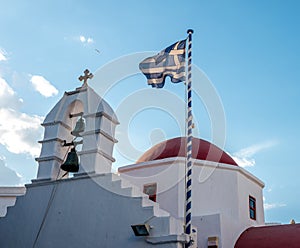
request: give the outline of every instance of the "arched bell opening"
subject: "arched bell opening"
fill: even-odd
[[[77,153],[82,150],[82,145],[83,141],[82,134],[85,130],[85,121],[83,117],[83,110],[84,110],[82,102],[79,100],[75,100],[69,105],[68,110],[65,116],[65,122],[71,127],[71,131],[69,137],[68,135],[68,140],[64,140],[62,146],[68,147],[67,152],[63,161],[65,161],[61,164],[60,169],[64,171],[64,177],[71,177],[74,175],[71,173],[75,173],[79,171],[79,162],[80,160]]]

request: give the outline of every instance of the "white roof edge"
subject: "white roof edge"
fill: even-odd
[[[263,188],[265,187],[265,186],[264,182],[257,177],[255,176],[254,175],[243,168],[241,167],[239,167],[239,169],[241,173],[242,174],[251,180],[256,182],[257,183]]]
[[[215,167],[221,169],[238,171],[249,179],[255,182],[261,186],[262,188],[265,186],[264,182],[240,166],[221,163],[214,162],[210,161],[195,159],[193,159],[193,165],[196,166],[200,166]],[[172,158],[167,158],[163,159],[144,162],[139,163],[135,164],[127,165],[118,168],[118,172],[121,173],[128,171],[134,170],[135,169],[144,168],[150,166],[156,166],[167,165],[171,163],[172,162],[177,162],[184,163],[186,158],[182,157],[170,157]]]
[[[26,188],[23,186],[8,186],[10,187],[6,186],[2,186],[1,188],[0,186],[0,196],[17,196],[24,195],[26,191]]]

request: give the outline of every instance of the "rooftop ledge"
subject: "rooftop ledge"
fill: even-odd
[[[248,178],[249,179],[255,182],[263,188],[265,186],[264,182],[243,168],[242,167],[228,164],[214,162],[205,160],[193,159],[192,158],[192,162],[193,166],[202,166],[221,169],[224,170],[231,170],[236,171],[242,174]],[[182,157],[171,157],[173,158],[168,158],[157,160],[155,160],[128,165],[121,167],[118,168],[118,171],[120,174],[135,170],[141,169],[149,167],[162,166],[170,166],[172,162],[173,163],[179,163],[183,165],[185,165],[186,158]]]

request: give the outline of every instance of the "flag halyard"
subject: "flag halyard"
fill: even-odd
[[[160,88],[164,87],[166,77],[169,76],[173,83],[177,83],[185,81],[185,54],[186,40],[182,40],[175,43],[163,50],[155,56],[149,57],[143,60],[139,65],[139,67],[143,74],[146,76],[148,84],[156,88]]]

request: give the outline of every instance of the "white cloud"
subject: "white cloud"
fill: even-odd
[[[287,206],[286,204],[280,203],[264,203],[264,208],[265,210],[269,210],[271,209],[283,207]]]
[[[19,154],[21,153],[30,154],[31,156],[35,156],[39,155],[40,150],[40,146],[37,142],[42,136],[42,128],[40,124],[43,118],[35,115],[31,116],[24,113],[19,112],[18,109],[22,103],[21,99],[17,97],[17,95],[14,91],[7,83],[3,78],[0,78],[0,144],[6,147],[7,150],[13,153]]]
[[[32,84],[36,91],[37,91],[42,95],[46,97],[50,97],[58,94],[58,90],[47,80],[42,76],[37,75],[33,75],[30,80]]]
[[[86,42],[86,38],[84,36],[80,36],[79,38],[82,43],[85,43]]]
[[[0,48],[0,61],[6,61],[7,59],[5,50],[4,50]]]
[[[21,176],[16,172],[10,168],[6,166],[5,162],[3,158],[0,158],[0,180],[1,186],[5,186],[20,185],[21,183]]]
[[[271,141],[269,141],[253,145],[242,149],[237,152],[233,153],[232,158],[237,162],[239,166],[244,167],[250,166],[254,166],[256,162],[254,158],[253,157],[255,154],[261,151],[272,147],[278,144],[278,142],[273,140]]]
[[[17,97],[16,93],[14,91],[7,83],[4,79],[0,77],[0,107],[5,107],[16,108],[20,107],[23,101],[22,99]]]
[[[80,42],[82,42],[84,44],[90,44],[94,43],[94,42],[93,38],[89,37],[86,37],[82,35],[80,35],[79,38]]]
[[[91,38],[88,38],[87,41],[87,43],[93,43],[95,41]]]
[[[29,154],[33,156],[38,156],[40,151],[40,146],[37,142],[41,137],[42,132],[42,128],[40,124],[43,118],[36,116],[30,116],[24,113],[18,112],[12,109],[4,108],[0,108],[0,117],[1,121],[0,128],[0,144],[4,145],[7,149],[9,151],[16,154],[25,153]]]
[[[266,201],[265,197],[263,197],[264,207],[265,210],[268,210],[276,208],[288,206],[286,204],[282,203],[265,203],[265,199]]]
[[[233,157],[233,158],[239,166],[244,167],[249,167],[254,166],[256,162],[255,163],[255,159],[237,157],[239,156],[235,155],[231,157]]]

